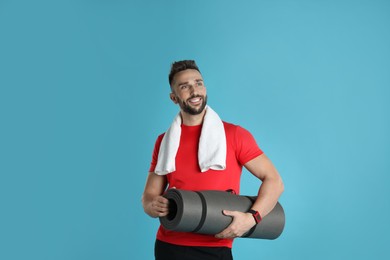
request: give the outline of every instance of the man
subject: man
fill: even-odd
[[[191,60],[173,62],[169,78],[171,88],[170,99],[180,107],[180,112],[176,120],[179,128],[176,132],[177,146],[170,170],[158,169],[166,160],[163,154],[167,146],[175,142],[169,137],[164,138],[175,124],[164,134],[158,137],[155,146],[151,165],[142,199],[142,203],[145,211],[151,217],[163,217],[169,213],[169,201],[162,196],[166,189],[174,188],[188,190],[226,190],[231,189],[239,195],[240,179],[242,166],[262,181],[257,198],[252,207],[250,212],[241,212],[224,210],[223,214],[232,217],[232,222],[227,228],[215,236],[192,233],[169,231],[160,226],[157,235],[155,247],[155,256],[157,260],[174,259],[232,259],[231,247],[234,238],[239,237],[248,231],[273,209],[284,189],[282,179],[271,162],[257,145],[252,135],[246,130],[239,126],[221,121],[223,136],[222,146],[226,143],[226,151],[217,147],[218,153],[222,150],[223,162],[216,167],[202,168],[200,160],[203,151],[207,153],[208,148],[201,148],[201,136],[207,136],[202,130],[211,116],[214,112],[207,104],[207,94],[201,73],[195,62]],[[211,140],[210,150],[213,145],[213,140]],[[220,120],[217,115],[216,123]]]

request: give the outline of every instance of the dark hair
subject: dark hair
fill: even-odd
[[[200,74],[200,71],[194,60],[184,60],[180,61],[177,61],[172,63],[171,68],[169,75],[169,82],[170,86],[172,86],[172,82],[175,75],[176,74],[181,71],[189,69],[194,69],[198,71]]]

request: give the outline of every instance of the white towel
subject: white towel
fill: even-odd
[[[206,106],[206,112],[203,123],[199,142],[198,157],[198,163],[202,173],[210,169],[217,170],[222,170],[226,169],[226,137],[224,127],[222,121],[215,111],[214,111],[208,106]],[[181,117],[179,112],[168,130],[163,137],[160,147],[157,164],[154,172],[159,175],[165,175],[176,170],[175,163],[175,158],[179,147],[181,132]]]

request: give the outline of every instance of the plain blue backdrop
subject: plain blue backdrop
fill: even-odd
[[[233,251],[235,259],[389,259],[390,179],[390,4],[386,1],[337,0],[331,1],[290,0],[258,1],[117,0],[17,1],[0,0],[0,260],[98,260],[153,259],[153,248],[158,221],[144,214],[141,204],[141,198],[156,136],[167,129],[178,109],[169,99],[168,73],[172,60],[195,59],[200,67],[208,89],[209,103],[225,121],[241,125],[251,131],[261,147],[276,165],[285,182],[285,191],[280,200],[285,209],[287,221],[284,233],[276,240],[236,239]],[[242,181],[242,194],[254,195],[260,183],[244,170]]]

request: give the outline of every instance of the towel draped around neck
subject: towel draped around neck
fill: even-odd
[[[206,106],[206,112],[203,123],[199,140],[198,161],[201,172],[205,172],[210,169],[217,170],[226,170],[226,155],[227,151],[226,144],[226,137],[223,123],[217,113],[208,106]],[[181,127],[182,121],[180,111],[173,121],[170,127],[165,134],[162,140],[159,151],[157,163],[155,170],[155,173],[159,175],[164,175],[176,171],[175,158],[180,145]]]

